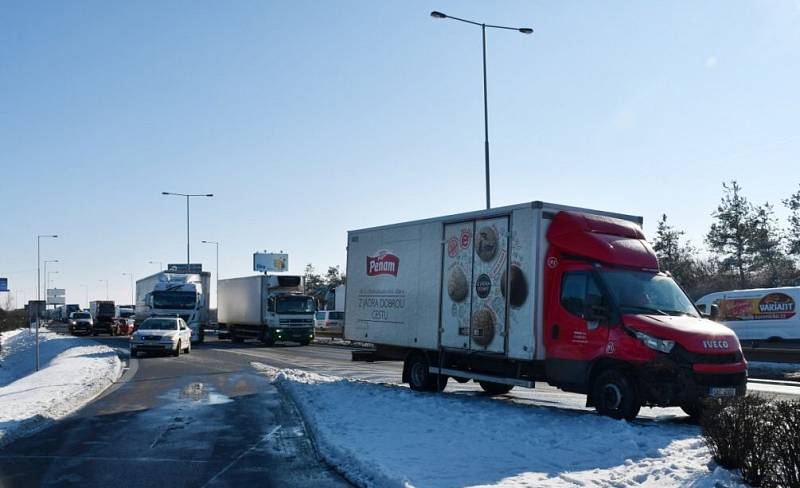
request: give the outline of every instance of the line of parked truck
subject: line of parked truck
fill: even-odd
[[[314,337],[314,327],[334,327],[341,318],[344,339],[374,345],[372,349],[353,352],[353,360],[403,360],[402,380],[418,391],[442,391],[450,378],[458,382],[475,381],[489,394],[503,394],[518,386],[533,388],[540,380],[566,391],[586,394],[588,406],[615,418],[634,418],[642,406],[678,406],[694,417],[700,414],[704,398],[745,395],[748,369],[737,335],[728,327],[708,318],[735,320],[796,320],[794,305],[798,290],[750,295],[724,294],[699,301],[700,312],[669,274],[661,270],[654,251],[644,238],[641,217],[537,202],[347,232],[347,286],[331,290],[328,310],[317,311],[313,297],[304,293],[302,277],[288,274],[260,275],[218,280],[218,336],[237,342],[255,338],[268,346],[283,339],[308,344]],[[209,273],[187,274],[162,272],[137,281],[136,319],[177,315],[189,325],[193,342],[202,342],[209,317]]]

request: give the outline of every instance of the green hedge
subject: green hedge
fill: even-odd
[[[769,487],[800,487],[800,401],[770,401],[762,397],[750,395],[742,398],[707,401],[701,423],[704,439],[716,462],[727,469],[739,469],[744,480],[752,486]]]

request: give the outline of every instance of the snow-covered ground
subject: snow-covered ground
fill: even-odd
[[[357,485],[372,487],[411,486],[432,487],[481,486],[584,486],[595,487],[628,486],[663,486],[724,487],[739,486],[737,474],[716,466],[702,440],[697,427],[681,422],[663,422],[648,420],[633,422],[617,421],[586,412],[538,406],[523,405],[498,399],[448,394],[422,394],[397,385],[371,383],[297,370],[279,369],[254,361],[253,366],[272,378],[281,389],[291,395],[302,412],[324,458]]]
[[[26,329],[21,329],[0,335],[2,346],[0,352],[0,448],[20,436],[27,435],[44,427],[54,420],[64,417],[97,397],[121,375],[122,364],[113,349],[90,340],[56,334],[40,328],[40,371],[36,372],[34,355],[35,335]]]

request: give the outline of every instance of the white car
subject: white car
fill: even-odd
[[[181,352],[191,353],[191,331],[183,319],[176,317],[153,317],[145,320],[131,336],[130,349],[131,357],[136,357],[139,352],[166,352],[178,357]]]

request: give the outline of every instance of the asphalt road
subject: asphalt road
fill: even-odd
[[[337,474],[318,459],[296,409],[265,378],[254,371],[244,357],[214,352],[213,347],[202,346],[181,357],[149,357],[131,360],[123,378],[100,398],[73,415],[30,437],[16,441],[0,452],[0,487],[54,486],[108,487],[115,486],[157,487],[278,486],[282,487],[349,486]],[[127,338],[100,338],[101,342],[123,348],[127,347]]]
[[[280,368],[295,368],[375,382],[399,383],[402,366],[399,362],[360,363],[351,361],[351,348],[329,345],[313,345],[306,347],[284,344],[269,348],[256,343],[234,344],[213,339],[180,357],[147,357],[130,360],[124,377],[100,398],[68,418],[31,437],[14,442],[0,452],[0,486],[200,486],[348,486],[344,480],[318,459],[297,411],[251,364],[257,362]],[[562,392],[545,384],[537,384],[535,389],[518,388],[497,400],[541,407],[586,411],[585,396]],[[644,408],[641,413],[642,422],[687,422],[687,416],[678,408]],[[749,388],[777,397],[798,398],[800,386],[750,383]],[[460,384],[450,380],[446,392],[458,395],[481,395],[481,389],[473,383]],[[99,338],[101,342],[119,348],[121,356],[127,360],[127,338]]]

